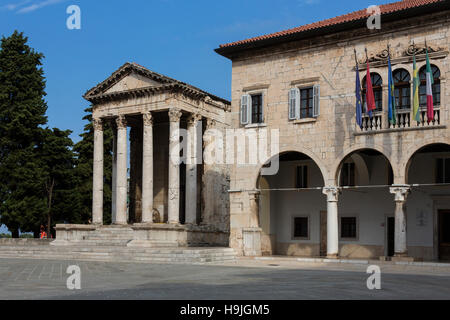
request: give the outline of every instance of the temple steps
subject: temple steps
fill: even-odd
[[[123,262],[173,263],[203,263],[226,262],[235,261],[236,257],[233,249],[224,247],[192,248],[131,248],[123,246],[89,246],[76,245],[66,246],[44,246],[0,245],[0,258],[52,259],[59,260],[85,260],[100,261]]]

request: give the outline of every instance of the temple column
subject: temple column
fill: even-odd
[[[180,125],[180,119],[182,114],[180,110],[176,108],[171,108],[169,111],[170,131],[169,144],[169,164],[168,207],[168,223],[173,224],[179,224],[179,210],[180,178],[180,131],[179,133]]]
[[[94,135],[94,144],[93,167],[93,190],[92,213],[92,224],[103,224],[103,187],[104,161],[103,128],[102,119],[93,119]]]
[[[201,118],[201,115],[197,114],[193,114],[188,118],[187,135],[187,151],[186,178],[186,224],[197,224],[197,183],[198,141],[198,131]],[[201,137],[201,130],[200,135]]]
[[[390,188],[390,192],[395,195],[395,224],[394,257],[407,257],[407,241],[406,237],[407,229],[407,224],[405,210],[406,198],[410,191],[410,187],[405,185],[398,185]]]
[[[117,130],[114,122],[113,124],[112,122],[113,134],[112,158],[112,186],[111,193],[112,191],[111,203],[112,201],[111,207],[112,211],[111,214],[111,218],[112,224],[115,224],[116,220],[116,190],[117,168]]]
[[[323,187],[323,192],[327,197],[327,258],[337,258],[339,255],[339,239],[338,210],[338,197],[341,190],[337,187]]]
[[[127,224],[127,189],[128,191],[127,182],[127,125],[126,120],[124,115],[120,115],[116,120],[117,128],[117,156],[116,189],[116,224]]]
[[[153,120],[151,112],[143,113],[143,144],[142,187],[142,223],[153,223]]]

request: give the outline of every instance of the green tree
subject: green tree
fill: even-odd
[[[10,37],[1,39],[0,54],[0,190],[0,222],[6,225],[14,237],[18,237],[20,231],[32,231],[39,222],[42,213],[46,211],[46,202],[41,192],[42,170],[40,170],[37,152],[43,138],[43,130],[41,126],[46,124],[47,120],[45,115],[47,108],[45,100],[45,81],[42,66],[43,54],[37,52],[26,44],[28,40],[22,33],[15,31]]]
[[[76,210],[73,223],[86,223],[92,216],[92,206],[93,162],[93,146],[94,132],[92,122],[92,108],[85,109],[86,114],[82,119],[88,121],[84,128],[84,132],[79,136],[83,139],[74,145],[74,149],[76,156],[75,174],[76,180],[77,210]],[[103,216],[105,225],[111,223],[112,175],[112,158],[113,132],[109,123],[104,123],[104,212]]]
[[[46,200],[46,206],[45,217],[47,228],[47,234],[50,235],[52,225],[57,221],[62,222],[67,220],[71,220],[76,199],[73,188],[75,180],[74,177],[74,154],[72,150],[73,143],[70,137],[71,131],[69,130],[63,131],[57,128],[52,129],[44,129],[44,138],[38,150],[38,155],[41,172],[42,185]]]

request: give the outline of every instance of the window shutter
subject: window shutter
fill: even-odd
[[[264,111],[264,102],[265,98],[264,93],[261,93],[261,117],[262,123],[266,122],[264,120],[265,109]]]
[[[248,95],[242,95],[241,100],[241,105],[240,114],[241,124],[245,125],[249,123],[249,116],[250,102],[249,100],[250,96]]]
[[[297,88],[293,88],[289,90],[289,103],[288,116],[289,120],[295,120],[297,117],[297,111],[296,113],[297,105]]]
[[[247,95],[248,106],[247,111],[247,119],[248,119],[247,123],[251,124],[252,122],[252,107],[253,109],[252,103],[252,99],[251,95]]]
[[[320,86],[318,85],[314,85],[313,90],[313,96],[314,94],[313,101],[313,117],[318,117],[320,113]]]
[[[300,106],[301,102],[300,89],[298,88],[296,88],[296,96],[295,113],[296,119],[300,119]]]

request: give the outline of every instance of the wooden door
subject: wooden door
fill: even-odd
[[[438,221],[439,243],[439,260],[450,260],[450,210],[439,210],[438,215]]]
[[[387,220],[387,255],[391,257],[394,256],[395,240],[395,218],[393,217],[388,217]]]

